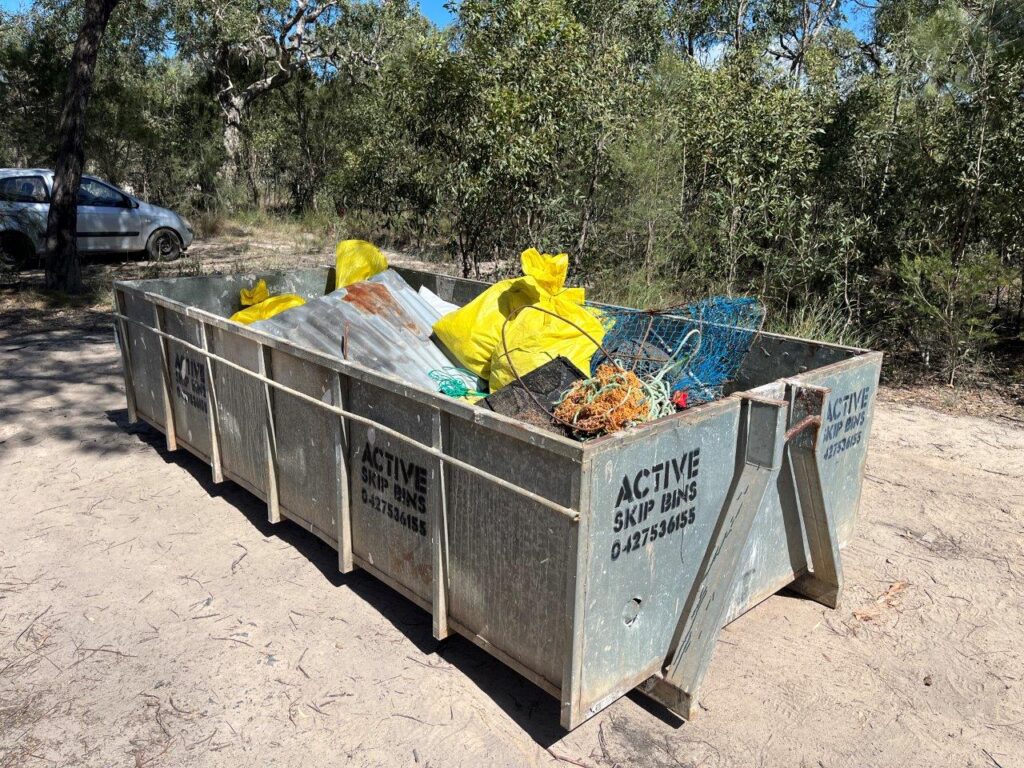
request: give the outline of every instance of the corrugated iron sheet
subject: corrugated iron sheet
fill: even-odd
[[[435,392],[436,384],[429,376],[430,371],[453,364],[431,339],[432,326],[441,315],[427,302],[394,270],[389,269],[365,281],[342,288],[267,320],[252,323],[251,327],[298,345],[390,374],[410,383]]]

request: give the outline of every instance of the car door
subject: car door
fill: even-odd
[[[0,231],[11,230],[23,232],[39,247],[44,236],[48,212],[49,194],[43,176],[26,174],[0,179]]]
[[[96,179],[83,177],[79,188],[77,227],[79,249],[86,251],[112,251],[116,252],[138,250],[141,226],[140,216],[130,198],[114,188]]]

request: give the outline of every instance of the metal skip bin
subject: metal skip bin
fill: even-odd
[[[265,278],[271,293],[296,293],[313,300],[334,286],[333,270],[324,268],[265,275],[235,275],[115,282],[115,313],[130,420],[144,420],[166,434],[168,449],[185,448],[211,465],[214,481],[232,480],[267,502],[269,520],[291,519],[336,548],[341,572],[363,568],[432,614],[434,637],[462,634],[560,700],[562,727],[572,729],[635,687],[682,716],[691,717],[722,626],[785,586],[834,608],[843,585],[840,550],[853,536],[882,354],[764,333],[756,338],[727,397],[615,434],[582,443],[412,385],[342,358],[326,355],[225,319],[238,309],[238,290]],[[484,283],[400,268],[412,288],[428,287],[445,300],[464,305],[488,286]]]

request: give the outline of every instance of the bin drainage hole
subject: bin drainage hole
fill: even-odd
[[[623,612],[623,621],[626,626],[632,626],[637,619],[641,606],[642,600],[639,598],[633,598],[627,602]]]

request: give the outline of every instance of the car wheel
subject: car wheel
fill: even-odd
[[[36,259],[35,249],[31,240],[21,232],[2,232],[0,236],[0,270],[8,272],[17,272],[32,266]]]
[[[182,250],[181,242],[178,236],[172,229],[159,229],[154,232],[148,240],[146,249],[149,259],[153,261],[172,261],[180,257]]]

